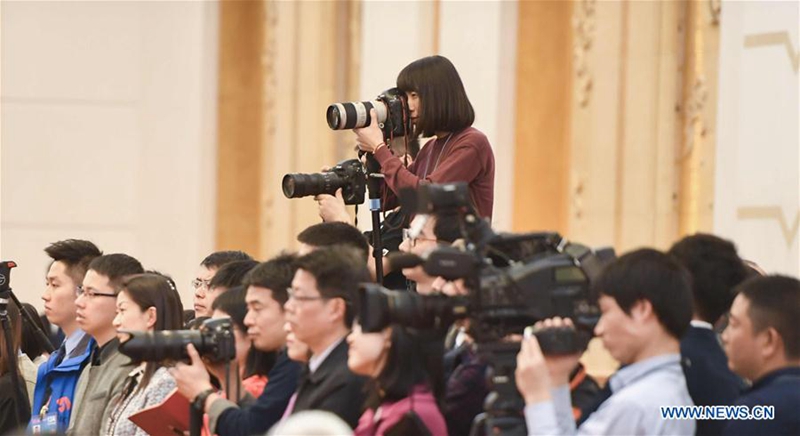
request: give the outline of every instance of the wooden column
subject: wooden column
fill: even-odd
[[[216,216],[216,249],[239,249],[255,255],[260,254],[259,233],[259,201],[261,193],[261,165],[263,134],[262,54],[265,28],[263,19],[264,2],[221,1],[220,9],[218,124]]]
[[[517,59],[516,142],[514,169],[514,197],[513,227],[515,231],[554,230],[564,233],[567,229],[569,164],[570,152],[570,112],[572,57],[572,2],[546,2],[519,2],[519,15]]]

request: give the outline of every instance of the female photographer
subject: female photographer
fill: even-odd
[[[438,373],[437,369],[426,369],[426,362],[430,363],[421,345],[421,341],[409,333],[406,328],[396,324],[390,326],[377,333],[363,333],[360,324],[356,323],[347,340],[349,345],[348,366],[354,373],[370,377],[372,381],[371,391],[366,402],[367,409],[361,417],[355,432],[355,436],[370,436],[420,434],[447,435],[446,426],[431,389],[431,373]]]
[[[117,314],[113,321],[116,330],[141,331],[181,330],[182,326],[182,309],[180,297],[171,279],[159,274],[147,273],[133,276],[124,281],[122,289],[117,296]],[[176,386],[175,381],[162,364],[154,362],[142,362],[131,372],[125,382],[121,395],[113,400],[112,412],[104,426],[104,435],[145,435],[148,434],[127,418],[144,408],[161,403]],[[128,335],[120,333],[120,339],[124,341]]]
[[[401,71],[397,79],[397,87],[406,93],[409,112],[415,136],[436,137],[426,143],[412,163],[406,169],[401,158],[394,156],[387,146],[383,134],[375,121],[376,115],[372,112],[369,126],[355,130],[358,148],[373,155],[380,164],[387,185],[396,195],[404,188],[417,188],[421,182],[435,183],[466,182],[469,186],[470,197],[480,216],[491,219],[492,214],[495,167],[494,156],[488,140],[483,133],[472,127],[475,115],[459,75],[452,63],[443,56],[431,56],[414,61]],[[387,198],[385,210],[393,206]]]
[[[17,357],[21,339],[21,321],[19,309],[12,301],[7,304],[7,311],[9,322],[11,342],[15,354],[9,355],[7,350],[6,333],[0,323],[0,435],[19,429],[24,425],[29,417],[30,407],[25,389],[25,382],[22,377]],[[18,380],[16,384],[12,381],[11,371],[15,367]],[[25,404],[20,404],[21,400]]]

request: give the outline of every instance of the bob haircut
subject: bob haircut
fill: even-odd
[[[474,110],[468,98],[461,79],[454,65],[446,58],[442,56],[430,56],[415,61],[404,68],[399,74],[397,80],[397,87],[404,92],[417,92],[421,103],[416,126],[416,133],[428,137],[435,136],[435,132],[458,132],[472,125],[475,117]]]

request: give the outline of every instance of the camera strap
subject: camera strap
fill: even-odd
[[[442,148],[442,149],[438,155],[435,163],[433,169],[434,173],[438,165],[438,164],[443,154],[445,154],[448,145],[451,138],[453,137],[454,133],[450,133],[447,138]],[[426,179],[429,174],[428,171],[430,162],[433,157],[433,150],[426,160],[426,164],[422,179]],[[438,139],[434,141],[434,146]]]

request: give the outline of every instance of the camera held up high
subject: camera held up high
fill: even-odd
[[[329,127],[334,130],[342,130],[360,128],[368,126],[371,122],[370,110],[375,109],[378,123],[386,138],[398,137],[408,135],[412,130],[410,118],[405,93],[397,88],[392,88],[385,91],[372,101],[334,103],[329,106],[326,113],[326,117]]]

